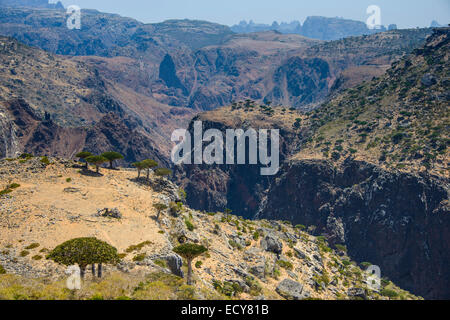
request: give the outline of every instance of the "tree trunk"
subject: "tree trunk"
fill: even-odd
[[[192,267],[192,260],[188,260],[188,268],[187,279],[187,283],[188,285],[192,285],[193,284],[192,277],[193,272]]]
[[[141,170],[138,170],[138,180],[140,178]]]
[[[159,219],[161,211],[159,210],[158,209],[156,220],[159,221]]]
[[[80,266],[80,276],[83,281],[86,271],[86,266]]]
[[[108,168],[113,169],[113,162],[111,161],[109,161],[110,165],[110,167]]]
[[[100,166],[96,165],[96,173],[99,173],[99,167]]]
[[[100,262],[98,265],[98,278],[101,278],[102,276],[102,265]]]
[[[95,264],[92,264],[91,267],[92,275],[94,279],[95,277],[95,272],[96,268],[95,270]]]
[[[149,179],[149,175],[150,171],[151,170],[147,169],[147,181]]]
[[[85,168],[88,169],[88,163],[85,159]]]

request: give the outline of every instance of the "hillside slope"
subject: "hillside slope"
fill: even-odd
[[[179,211],[163,212],[158,223],[153,204],[180,201],[181,194],[176,186],[166,180],[162,182],[152,175],[149,180],[137,178],[136,172],[128,170],[101,170],[101,176],[81,170],[77,164],[71,161],[52,159],[50,164],[43,164],[39,158],[26,160],[0,160],[0,190],[7,186],[3,181],[17,184],[10,193],[0,194],[0,265],[7,274],[0,274],[0,299],[26,298],[31,299],[85,299],[96,298],[113,299],[126,297],[134,299],[220,299],[228,298],[253,299],[387,299],[386,294],[395,299],[418,299],[384,279],[379,293],[367,289],[361,268],[349,260],[344,248],[333,252],[322,238],[316,238],[290,224],[276,221],[252,221],[226,214],[198,212],[182,205]],[[62,242],[73,238],[91,236],[104,240],[116,247],[122,255],[122,262],[116,266],[106,266],[106,279],[92,281],[89,273],[82,290],[72,295],[64,287],[65,269],[45,259],[46,252]],[[186,268],[181,262],[181,258],[172,252],[173,247],[185,241],[201,243],[208,248],[208,253],[200,257],[195,265],[195,287],[187,287],[179,276],[185,274]],[[104,217],[97,213],[104,208],[119,210],[120,218]]]
[[[191,115],[190,110],[179,108],[174,109],[160,104],[153,100],[100,74],[96,68],[84,62],[50,54],[41,50],[24,45],[13,39],[0,37],[0,129],[2,136],[0,143],[0,157],[12,157],[24,152],[40,155],[52,155],[70,158],[85,147],[94,152],[114,150],[125,154],[127,164],[145,155],[156,159],[167,165],[170,152],[170,135],[172,131],[187,122]]]

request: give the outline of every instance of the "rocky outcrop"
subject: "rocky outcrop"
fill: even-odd
[[[380,266],[383,275],[395,281],[405,288],[427,298],[449,298],[450,274],[447,267],[450,261],[449,185],[448,180],[421,174],[416,175],[398,172],[389,172],[367,163],[349,160],[340,168],[335,168],[332,164],[325,161],[293,161],[286,165],[280,178],[271,186],[266,203],[257,216],[259,218],[287,220],[308,226],[315,226],[317,234],[326,234],[332,244],[343,244],[347,246],[349,255],[360,262],[368,261]]]
[[[284,280],[280,282],[276,288],[276,292],[286,299],[289,300],[302,300],[307,298],[311,295],[305,290],[303,290],[303,285],[290,279],[284,279]]]

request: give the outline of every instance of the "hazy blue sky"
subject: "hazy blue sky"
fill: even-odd
[[[158,22],[169,19],[200,19],[230,25],[235,24],[244,19],[262,23],[267,23],[296,20],[303,22],[307,16],[316,15],[331,17],[341,17],[363,21],[367,21],[366,8],[370,5],[377,5],[381,8],[382,20],[383,25],[395,23],[401,28],[421,26],[429,26],[432,20],[437,20],[440,24],[447,25],[450,21],[450,0],[316,0],[198,0],[87,0],[61,0],[66,7],[71,4],[78,5],[82,8],[92,8],[106,12],[115,13],[134,18],[143,22]]]

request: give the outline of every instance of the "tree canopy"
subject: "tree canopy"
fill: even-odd
[[[85,159],[87,162],[92,164],[96,166],[96,170],[98,173],[99,169],[99,166],[105,162],[109,161],[108,160],[102,156],[92,155],[94,156],[90,156]]]
[[[105,242],[93,237],[87,238],[78,238],[67,241],[59,245],[48,254],[47,258],[61,264],[68,266],[77,264],[81,267],[85,267],[90,264],[101,263],[114,264],[120,261],[118,254],[117,249]]]
[[[181,256],[187,260],[190,261],[201,255],[207,251],[207,248],[201,245],[199,245],[192,243],[187,243],[179,246],[173,249],[173,251]]]
[[[86,161],[86,168],[88,164],[87,160],[85,159],[93,155],[91,152],[85,151],[83,151],[76,154],[77,159],[78,157],[81,161],[82,160]]]
[[[124,156],[121,154],[117,152],[112,152],[106,152],[100,155],[103,157],[108,160],[110,164],[110,168],[113,168],[113,161],[117,160],[124,159]]]

